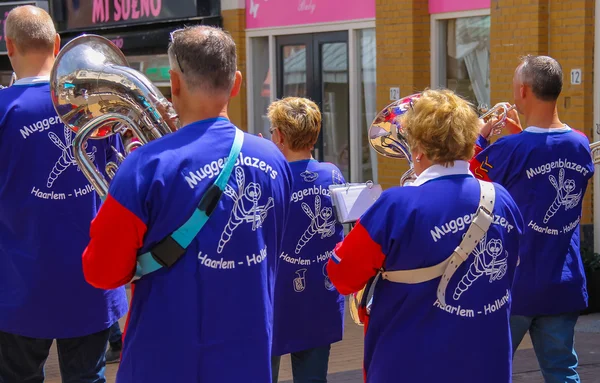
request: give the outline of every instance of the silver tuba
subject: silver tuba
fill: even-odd
[[[91,183],[101,198],[107,196],[109,183],[85,152],[87,139],[102,139],[117,134],[121,136],[125,149],[125,155],[118,153],[119,161],[123,161],[131,151],[140,146],[175,131],[178,123],[176,114],[171,105],[155,86],[142,74],[130,68],[124,55],[114,44],[104,37],[93,35],[82,35],[68,42],[59,53],[51,71],[50,80],[52,102],[62,122],[76,134],[73,140],[73,155],[82,172]],[[111,179],[118,168],[118,164],[110,162],[106,167],[106,172]]]
[[[405,112],[420,95],[420,92],[398,100],[390,104],[377,114],[368,131],[368,135],[370,144],[377,153],[385,157],[400,159],[405,159],[409,162],[410,169],[401,177],[400,186],[413,182],[416,178],[413,167],[413,162],[408,142],[404,131],[400,122],[401,115]]]

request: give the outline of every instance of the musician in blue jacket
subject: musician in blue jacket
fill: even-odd
[[[558,116],[557,101],[562,89],[562,68],[555,59],[545,56],[525,56],[515,71],[513,82],[513,94],[517,110],[526,116],[527,126],[523,132],[498,139],[494,144],[488,146],[487,137],[496,120],[492,120],[482,128],[477,156],[471,163],[471,168],[476,177],[496,182],[506,187],[522,212],[525,224],[523,238],[520,245],[521,263],[514,283],[514,302],[511,314],[511,326],[514,352],[528,330],[545,380],[550,383],[580,382],[576,370],[578,360],[574,345],[574,328],[580,313],[587,305],[586,281],[580,253],[580,224],[583,200],[589,180],[594,175],[594,166],[587,137],[561,121]],[[511,127],[521,126],[516,111],[507,122]]]
[[[511,288],[518,259],[519,239],[523,226],[519,210],[507,191],[497,184],[480,183],[469,172],[469,161],[474,153],[474,146],[479,130],[479,120],[473,108],[465,101],[448,90],[429,90],[403,104],[400,124],[408,139],[417,178],[410,186],[394,187],[385,191],[375,203],[360,219],[344,241],[337,245],[327,267],[330,279],[342,295],[357,292],[382,268],[387,272],[411,270],[403,283],[382,278],[376,283],[370,315],[366,325],[364,365],[366,383],[395,383],[399,381],[433,383],[506,383],[511,381],[511,341],[508,320],[512,297]],[[476,217],[487,217],[492,224],[463,263],[457,262],[464,256],[453,252],[471,233],[469,227]],[[421,282],[409,280],[424,273],[413,271],[441,264],[445,275],[450,269],[449,282],[439,273]],[[478,210],[480,199],[485,200],[490,185],[495,194],[492,215]],[[449,258],[459,268],[447,267]],[[442,302],[439,298],[438,287],[442,287]]]
[[[157,245],[170,238],[196,212],[202,198],[223,172],[230,157],[235,159],[233,170],[212,213],[199,233],[194,233],[183,253],[173,264],[144,274],[134,285],[130,314],[124,336],[122,356],[117,378],[117,383],[212,382],[270,382],[273,309],[273,293],[276,266],[288,213],[292,182],[290,169],[284,157],[272,142],[240,131],[228,120],[227,105],[240,89],[241,75],[236,66],[236,48],[231,36],[218,28],[197,26],[174,31],[169,49],[173,105],[179,116],[182,128],[133,151],[112,180],[107,197],[91,227],[91,240],[83,256],[85,279],[98,288],[109,288],[124,285],[135,275],[137,259],[144,260],[149,250],[161,254]],[[244,138],[239,154],[230,156],[232,145],[240,135]]]
[[[326,381],[331,344],[342,340],[344,320],[344,298],[334,287],[326,274],[326,264],[336,243],[343,239],[344,227],[336,220],[328,187],[333,183],[346,183],[340,171],[334,164],[319,162],[313,158],[311,152],[318,138],[321,127],[321,114],[317,105],[306,98],[290,97],[273,102],[269,107],[268,114],[271,124],[272,139],[290,163],[293,179],[293,191],[291,197],[290,215],[294,218],[288,222],[281,251],[278,255],[279,261],[275,290],[273,356],[273,383],[277,382],[281,355],[291,354],[294,382],[305,382]]]
[[[105,351],[109,335],[109,327],[125,314],[127,309],[125,288],[101,290],[87,284],[83,276],[81,255],[89,239],[90,224],[100,205],[100,199],[74,160],[73,140],[75,135],[59,118],[51,100],[49,76],[60,47],[60,39],[49,14],[41,8],[28,5],[15,8],[8,15],[5,26],[8,56],[19,79],[10,87],[0,90],[0,382],[41,382],[44,378],[44,366],[55,338],[57,347],[61,372],[64,382],[105,383]],[[116,160],[111,145],[120,148],[113,137],[102,140],[90,140],[84,151],[99,169],[104,169],[107,162]]]

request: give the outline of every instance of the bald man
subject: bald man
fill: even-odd
[[[5,32],[8,55],[18,80],[10,87],[0,90],[0,383],[43,382],[43,370],[53,339],[57,339],[61,372],[64,382],[104,382],[105,354],[110,326],[127,312],[125,289],[108,290],[95,289],[84,281],[81,256],[89,238],[90,224],[101,202],[73,160],[73,133],[62,124],[51,102],[49,76],[60,46],[60,39],[48,14],[42,9],[30,5],[12,9],[5,22]],[[101,170],[113,154],[108,140],[90,142],[86,150]]]

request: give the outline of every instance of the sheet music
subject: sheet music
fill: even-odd
[[[341,223],[349,223],[357,221],[377,199],[381,195],[382,189],[380,185],[354,184],[349,185],[332,185],[329,187],[338,218]]]

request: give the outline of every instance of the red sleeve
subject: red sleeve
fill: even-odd
[[[480,153],[486,149],[489,145],[489,141],[485,138],[479,135],[476,141],[473,158],[470,161],[470,171],[476,178],[481,179],[486,181],[490,181],[490,179],[486,168],[487,164],[482,163],[479,158]]]
[[[136,268],[137,254],[143,243],[143,239],[147,229],[144,223],[134,214],[122,205],[109,194],[91,225],[90,233],[91,239],[83,254],[83,270],[86,281],[94,287],[105,289],[113,289],[126,284],[133,278]]]
[[[377,271],[382,268],[385,258],[380,245],[373,241],[366,229],[358,222],[345,239],[337,245],[332,256],[328,262],[327,267],[327,272],[330,279],[338,291],[343,295],[347,295],[358,291],[364,287],[370,278],[376,275]]]

